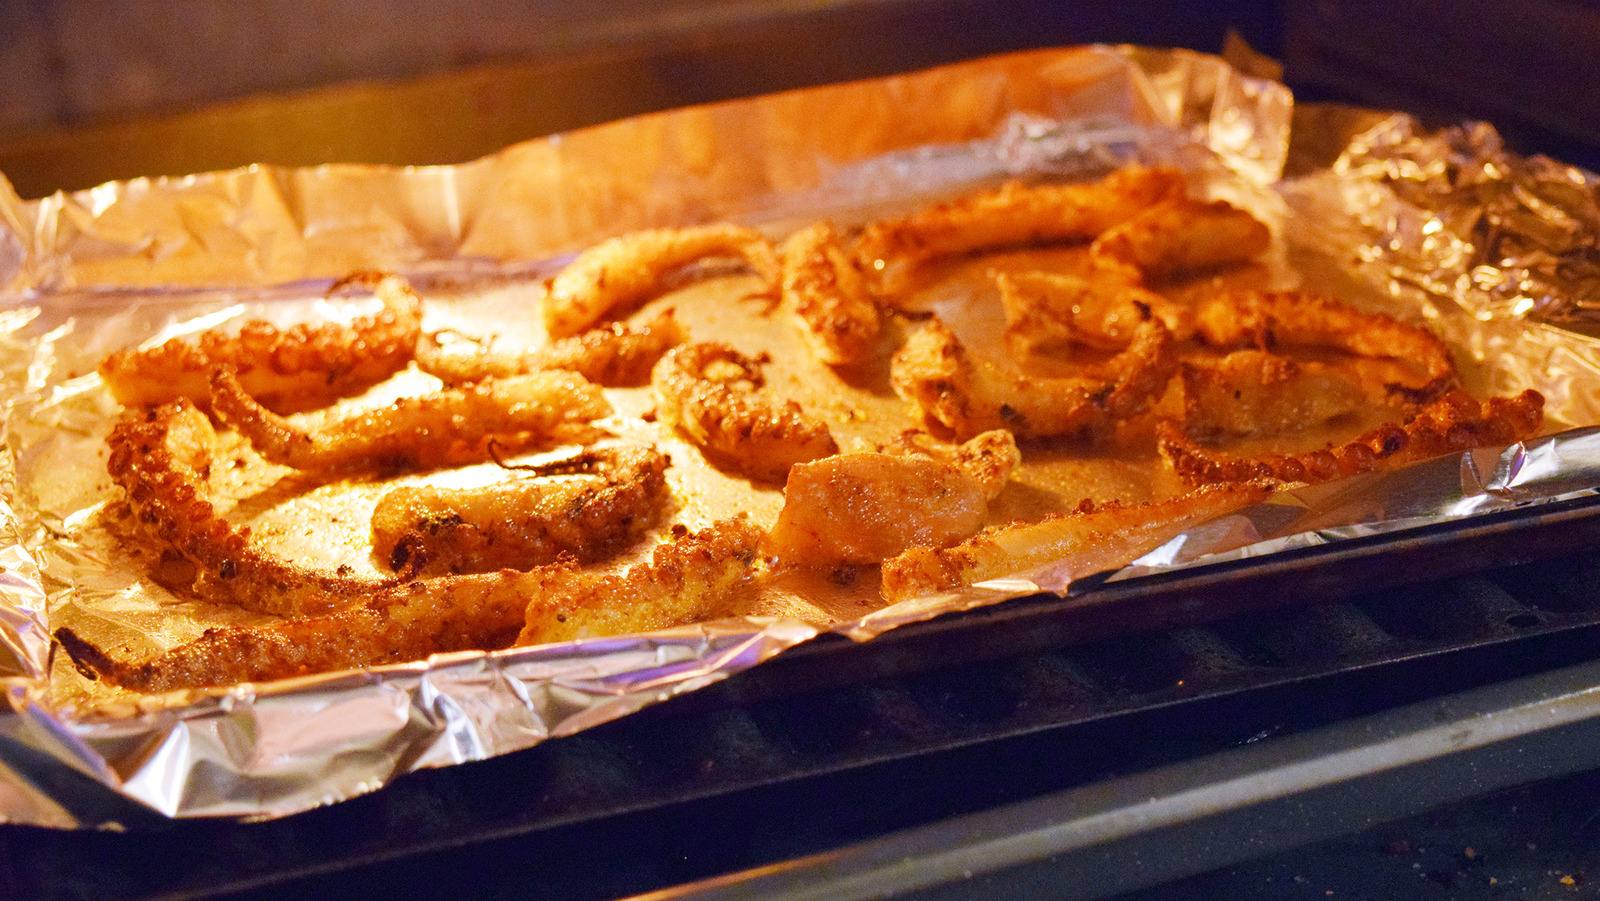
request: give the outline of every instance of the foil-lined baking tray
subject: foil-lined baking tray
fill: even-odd
[[[52,610],[116,593],[96,578],[105,560],[73,536],[96,502],[98,427],[108,413],[92,363],[121,343],[251,314],[292,316],[316,304],[328,283],[354,270],[400,271],[424,287],[539,279],[576,248],[633,228],[733,219],[777,232],[822,215],[847,221],[1017,175],[1090,176],[1131,160],[1180,164],[1275,225],[1283,270],[1380,308],[1426,316],[1463,354],[1469,385],[1481,392],[1544,391],[1553,430],[1600,423],[1600,350],[1580,330],[1587,304],[1570,236],[1594,225],[1582,202],[1591,176],[1549,161],[1521,159],[1499,147],[1485,125],[1426,135],[1403,117],[1368,119],[1331,164],[1285,175],[1296,128],[1306,127],[1284,86],[1244,75],[1215,58],[1181,51],[1086,47],[1015,54],[915,74],[646,116],[525,144],[465,166],[402,169],[350,165],[291,171],[260,167],[179,179],[133,181],[24,204],[0,183],[0,353],[7,382],[4,534],[0,573],[0,664],[10,708],[0,720],[0,815],[10,821],[63,827],[105,825],[116,817],[83,795],[103,792],[169,816],[276,817],[380,788],[398,774],[506,753],[597,724],[754,666],[825,631],[815,623],[784,616],[724,621],[582,644],[446,655],[404,666],[98,705],[62,702],[49,638]],[[1379,477],[1293,492],[1182,537],[1114,575],[1045,570],[872,612],[828,630],[862,642],[932,617],[1043,591],[1064,594],[1092,583],[1112,597],[1191,566],[1249,567],[1417,529],[1584,504],[1600,482],[1594,434],[1580,430]],[[1493,208],[1493,249],[1480,246],[1490,211],[1471,216],[1474,195]],[[1078,598],[1056,597],[1064,623]]]

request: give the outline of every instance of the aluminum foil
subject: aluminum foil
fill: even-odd
[[[48,637],[52,611],[91,600],[114,608],[118,588],[101,549],[70,539],[104,497],[97,431],[110,409],[91,367],[107,350],[136,339],[195,330],[245,311],[292,320],[333,279],[360,268],[401,271],[423,286],[540,277],[576,248],[630,228],[732,219],[782,232],[796,222],[828,215],[847,221],[1020,174],[1091,175],[1133,159],[1181,164],[1274,225],[1285,271],[1345,282],[1371,306],[1426,310],[1480,366],[1482,388],[1545,390],[1557,426],[1592,424],[1600,357],[1589,339],[1502,303],[1476,262],[1470,284],[1440,274],[1473,258],[1451,212],[1382,169],[1360,165],[1383,132],[1359,137],[1337,167],[1284,183],[1294,109],[1282,85],[1242,75],[1216,58],[1179,51],[1089,47],[1017,54],[910,75],[648,116],[520,145],[465,166],[406,169],[342,166],[293,171],[259,167],[180,179],[138,180],[24,204],[0,183],[0,376],[6,379],[0,534],[0,676],[10,707],[0,718],[0,819],[68,828],[134,822],[140,815],[273,818],[377,789],[401,773],[504,754],[603,722],[739,672],[818,634],[818,625],[788,616],[734,620],[574,645],[447,655],[405,666],[89,706],[62,695]],[[1338,520],[1339,488],[1309,489],[1204,533],[1206,555],[1278,540],[1292,508],[1306,533],[1328,541],[1378,524]],[[1434,497],[1439,478],[1373,482],[1386,498],[1402,483],[1414,502],[1378,517],[1410,525],[1481,512],[1463,497],[1525,497],[1518,477],[1470,491],[1455,460],[1456,480]],[[888,608],[834,627],[860,641],[927,616],[1066,584],[1019,573],[1016,580]],[[1592,489],[1592,439],[1581,432],[1511,451],[1509,459],[1553,464],[1562,492]],[[1197,536],[1170,544],[1125,573],[1204,560]],[[1412,157],[1461,152],[1457,139],[1413,132]],[[1474,453],[1471,466],[1499,472]]]

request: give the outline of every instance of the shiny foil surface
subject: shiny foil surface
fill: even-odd
[[[285,322],[363,314],[362,300],[323,300],[331,281],[363,268],[402,272],[421,288],[470,299],[450,313],[464,321],[500,313],[582,246],[635,228],[734,220],[778,234],[823,215],[849,223],[1014,176],[1089,177],[1131,160],[1179,165],[1274,227],[1273,270],[1283,286],[1330,285],[1369,308],[1422,316],[1456,348],[1470,388],[1499,394],[1534,387],[1547,395],[1547,439],[1430,462],[1422,467],[1293,492],[1172,541],[1114,578],[1140,574],[1579,496],[1600,486],[1594,424],[1600,421],[1600,351],[1582,329],[1590,289],[1578,247],[1592,222],[1590,176],[1549,161],[1513,158],[1482,124],[1426,135],[1403,117],[1384,117],[1354,133],[1330,135],[1323,118],[1307,123],[1282,85],[1244,75],[1213,56],[1144,48],[1082,47],[1014,54],[908,75],[657,114],[534,141],[463,166],[396,169],[347,165],[288,171],[262,166],[177,179],[139,180],[23,204],[0,179],[0,375],[5,381],[0,507],[0,672],[9,705],[0,719],[0,819],[65,828],[113,825],[119,802],[177,817],[275,818],[377,789],[404,772],[483,759],[575,732],[741,671],[829,629],[863,641],[911,621],[1041,590],[1064,591],[1082,574],[1023,573],[955,595],[920,599],[831,622],[775,613],[559,646],[442,655],[415,664],[160,696],[98,695],[84,688],[48,638],[58,615],[97,616],[124,635],[164,629],[113,540],[92,526],[109,497],[102,450],[105,424],[116,410],[93,368],[109,351],[250,316]],[[1346,149],[1333,163],[1285,175],[1296,128]]]

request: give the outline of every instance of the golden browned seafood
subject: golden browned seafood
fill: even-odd
[[[666,351],[685,340],[685,332],[670,311],[665,311],[643,325],[610,324],[524,352],[497,352],[480,341],[465,340],[456,343],[467,346],[466,352],[445,349],[436,335],[425,335],[418,341],[416,360],[419,369],[441,379],[446,385],[461,385],[494,378],[503,378],[551,369],[573,371],[602,386],[633,386],[647,383],[653,366]]]
[[[1203,447],[1170,422],[1158,425],[1159,447],[1178,475],[1190,485],[1268,478],[1297,482],[1317,482],[1405,464],[1456,451],[1511,443],[1535,435],[1543,420],[1543,396],[1529,389],[1514,397],[1495,397],[1481,403],[1463,391],[1453,391],[1426,405],[1402,422],[1384,424],[1345,443],[1298,454],[1243,456]]]
[[[1260,350],[1237,350],[1219,359],[1185,360],[1180,367],[1184,407],[1184,431],[1201,442],[1226,437],[1266,437],[1327,423],[1382,402],[1383,398],[1370,398],[1358,374],[1349,369],[1314,360],[1299,360]]]
[[[903,217],[876,222],[866,227],[856,243],[856,255],[877,291],[895,294],[907,287],[912,270],[938,257],[1053,242],[1089,241],[1158,202],[1184,192],[1184,174],[1173,168],[1128,166],[1094,183],[1027,185],[1012,181],[995,190],[935,204]]]
[[[299,325],[286,331],[264,321],[247,321],[236,333],[216,328],[190,338],[175,338],[153,348],[123,350],[107,356],[98,369],[113,397],[126,406],[154,405],[183,396],[204,407],[209,401],[211,376],[218,367],[233,367],[244,389],[272,410],[283,412],[311,409],[359,392],[391,376],[409,362],[421,331],[422,301],[407,282],[397,276],[360,276],[344,280],[335,289],[351,283],[370,283],[384,309],[348,324]]]
[[[421,660],[435,653],[507,647],[522,634],[529,642],[560,639],[574,633],[601,634],[672,625],[717,612],[734,600],[749,571],[759,533],[741,520],[731,520],[676,537],[657,550],[651,560],[618,577],[584,573],[562,563],[525,572],[510,571],[443,577],[389,585],[363,601],[325,614],[260,625],[209,629],[192,641],[138,664],[120,660],[64,627],[53,634],[83,674],[127,689],[150,692],[254,682]]]
[[[719,343],[702,342],[679,345],[660,360],[652,374],[652,384],[661,421],[682,430],[714,464],[760,481],[782,482],[792,466],[839,452],[825,422],[803,411],[795,401],[780,401],[763,393],[762,362]]]
[[[1006,319],[1006,338],[1009,346],[1022,356],[1048,356],[1070,353],[1079,348],[1110,352],[1127,349],[1136,331],[1153,314],[1178,340],[1187,337],[1193,330],[1191,310],[1140,286],[1122,270],[1095,267],[1086,273],[1071,274],[1040,271],[994,274]]]
[[[856,259],[841,246],[839,234],[830,222],[820,222],[798,231],[782,247],[783,297],[805,342],[817,358],[831,365],[851,365],[874,357],[882,332],[881,312]]]
[[[650,559],[618,574],[583,571],[558,564],[535,573],[522,587],[528,598],[522,630],[515,641],[519,645],[541,644],[663,629],[729,614],[743,602],[750,590],[761,532],[741,517],[723,520],[697,532],[681,530],[654,550]]]
[[[159,406],[125,411],[108,434],[108,473],[123,490],[136,525],[158,544],[178,554],[186,565],[166,580],[172,587],[209,599],[271,614],[301,615],[348,603],[377,587],[372,580],[332,575],[286,561],[259,549],[251,540],[249,529],[234,526],[215,511],[207,476],[214,464],[216,434],[208,418],[185,398]]]
[[[1392,385],[1391,390],[1419,403],[1458,387],[1458,374],[1448,344],[1426,329],[1380,313],[1365,312],[1333,299],[1313,294],[1280,291],[1276,292],[1235,292],[1218,295],[1201,304],[1196,317],[1197,334],[1208,344],[1222,348],[1256,348],[1272,350],[1293,346],[1333,350],[1359,357],[1399,361],[1417,370],[1416,385]]]
[[[942,459],[920,453],[841,453],[791,468],[784,493],[784,504],[769,538],[769,547],[781,562],[806,566],[878,563],[916,545],[943,547],[977,532],[986,522],[988,506],[1022,458],[1010,433],[999,430],[978,436]]]
[[[1201,488],[1169,500],[1146,504],[1111,503],[1095,506],[1087,503],[1076,512],[1056,515],[1034,523],[1016,523],[988,529],[959,544],[945,548],[914,547],[882,565],[882,592],[887,601],[896,602],[952,591],[992,579],[1027,577],[1048,567],[1052,582],[1062,583],[1127,564],[1188,529],[1269,497],[1276,487],[1269,481],[1253,481]]]
[[[1145,412],[1160,396],[1179,365],[1175,342],[1166,326],[1152,316],[1138,326],[1126,348],[1103,364],[1088,369],[1078,377],[1045,377],[1004,370],[998,364],[969,354],[949,328],[935,318],[914,332],[892,359],[891,376],[895,391],[920,409],[924,417],[951,430],[959,438],[968,438],[992,429],[1008,429],[1019,438],[1094,434],[1117,422]]]
[[[212,382],[212,408],[220,420],[246,437],[261,456],[274,463],[308,471],[413,469],[487,459],[492,447],[511,449],[556,435],[566,428],[611,414],[612,408],[600,388],[572,372],[553,370],[481,382],[476,385],[401,398],[382,407],[332,420],[325,418],[301,424],[264,409],[245,392],[228,369],[218,370]]]
[[[757,230],[729,224],[714,224],[694,227],[643,230],[611,238],[579,254],[551,282],[542,306],[543,320],[549,336],[557,338],[574,336],[609,318],[616,318],[664,290],[665,277],[694,263],[713,258],[739,258],[770,285],[764,293],[777,294],[782,274],[776,250]]]
[[[665,499],[668,457],[650,446],[622,446],[588,451],[577,456],[535,468],[525,477],[473,488],[450,488],[432,485],[406,486],[388,491],[377,504],[372,517],[373,549],[391,568],[408,576],[532,568],[564,557],[583,565],[603,560],[634,541],[655,522]]]
[[[1098,236],[1091,246],[1091,256],[1133,265],[1147,278],[1160,278],[1179,271],[1214,268],[1248,262],[1266,251],[1271,237],[1269,228],[1249,213],[1223,201],[1204,201],[1180,195],[1163,200],[1110,227]]]

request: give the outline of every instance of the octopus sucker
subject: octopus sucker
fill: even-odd
[[[1083,376],[1047,377],[1005,371],[993,363],[970,354],[946,325],[934,318],[915,331],[891,361],[891,379],[897,394],[916,405],[927,419],[951,430],[959,440],[993,429],[1007,429],[1020,438],[1094,434],[1148,410],[1162,394],[1179,365],[1176,344],[1168,328],[1152,316],[1135,328],[1127,348]]]
[[[782,296],[804,341],[818,360],[831,365],[848,366],[874,357],[882,330],[882,313],[856,258],[844,249],[838,232],[830,222],[818,222],[793,234],[782,246]]]
[[[380,498],[372,517],[373,545],[378,558],[408,577],[512,569],[524,570],[565,558],[584,565],[602,561],[633,542],[657,521],[667,499],[666,470],[671,461],[653,446],[625,446],[593,450],[524,478],[472,488],[449,488],[431,485],[396,487]]]
[[[326,418],[303,424],[266,410],[244,391],[229,369],[221,369],[212,380],[212,410],[221,421],[242,434],[265,460],[308,472],[416,469],[486,459],[494,446],[512,447],[555,436],[563,429],[609,415],[613,409],[599,387],[573,372],[552,370],[480,382],[472,386],[401,398],[385,406],[332,420]]]
[[[889,602],[897,602],[956,590],[988,580],[1024,576],[1049,567],[1053,582],[1070,580],[1122,566],[1194,526],[1266,499],[1277,489],[1277,483],[1264,479],[1221,485],[1205,486],[1168,500],[1144,504],[1087,505],[1074,512],[1055,515],[1038,522],[1010,524],[991,528],[949,548],[913,547],[882,565],[882,593]]]
[[[262,320],[247,321],[236,332],[216,328],[191,337],[173,339],[153,348],[122,350],[107,356],[98,371],[116,401],[129,407],[157,405],[182,396],[203,407],[209,402],[211,376],[220,367],[232,367],[245,391],[276,412],[295,412],[322,406],[334,400],[359,393],[393,375],[411,361],[421,330],[423,301],[406,281],[396,276],[362,276],[340,282],[370,284],[384,306],[376,314],[347,323],[304,324],[285,330]]]
[[[702,226],[643,230],[614,237],[585,250],[552,279],[541,309],[546,332],[553,338],[573,337],[608,318],[618,318],[663,290],[665,276],[706,259],[738,258],[768,284],[764,292],[776,296],[781,280],[781,266],[776,249],[758,230],[729,224],[714,224]]]
[[[543,347],[519,353],[495,352],[479,342],[471,342],[472,352],[459,353],[446,350],[435,335],[424,335],[417,345],[416,361],[418,368],[452,386],[549,370],[572,371],[599,385],[611,387],[637,386],[647,383],[653,366],[666,351],[685,340],[685,331],[669,309],[641,325],[628,325],[618,322],[600,326],[571,337],[556,340]]]
[[[649,559],[619,573],[599,573],[558,565],[539,570],[522,581],[527,600],[522,630],[516,638],[516,645],[533,645],[663,629],[729,614],[743,602],[752,589],[761,531],[741,516],[718,521],[696,532],[683,530],[656,546]]]
[[[823,421],[805,412],[794,400],[780,401],[763,392],[762,362],[721,343],[699,342],[677,346],[658,362],[652,375],[652,385],[661,421],[682,431],[715,464],[759,481],[782,482],[792,466],[837,453],[839,448]]]
[[[108,473],[124,492],[136,525],[160,546],[169,548],[190,562],[194,570],[188,592],[209,600],[276,615],[301,615],[351,603],[382,586],[382,582],[320,572],[263,552],[252,542],[249,530],[232,524],[215,511],[208,482],[217,437],[210,420],[185,398],[164,405],[124,412],[108,435]]]
[[[784,504],[768,540],[768,548],[782,563],[809,566],[878,563],[916,545],[947,546],[976,533],[987,521],[989,501],[997,495],[1022,458],[1009,432],[999,430],[980,435],[953,451],[936,456],[914,451],[844,453],[792,467],[784,490]]]
[[[936,204],[902,217],[871,223],[859,236],[854,249],[863,271],[873,274],[874,288],[885,294],[896,294],[905,287],[911,271],[935,258],[1047,243],[1088,242],[1148,207],[1185,191],[1185,177],[1179,170],[1165,167],[1127,166],[1094,183],[1026,184],[1013,180],[994,190]]]
[[[1398,466],[1453,452],[1512,443],[1535,435],[1543,422],[1543,396],[1529,389],[1512,397],[1496,397],[1480,402],[1464,392],[1455,390],[1428,404],[1402,422],[1385,423],[1349,441],[1302,453],[1242,456],[1204,447],[1172,423],[1162,422],[1157,431],[1160,450],[1184,483],[1195,485],[1244,481],[1263,478],[1312,483]]]
[[[1091,257],[1128,264],[1139,270],[1146,279],[1159,279],[1180,271],[1209,269],[1249,262],[1268,250],[1272,234],[1267,226],[1248,212],[1221,200],[1206,201],[1179,195],[1157,203],[1112,226],[1096,237],[1090,248]]]

